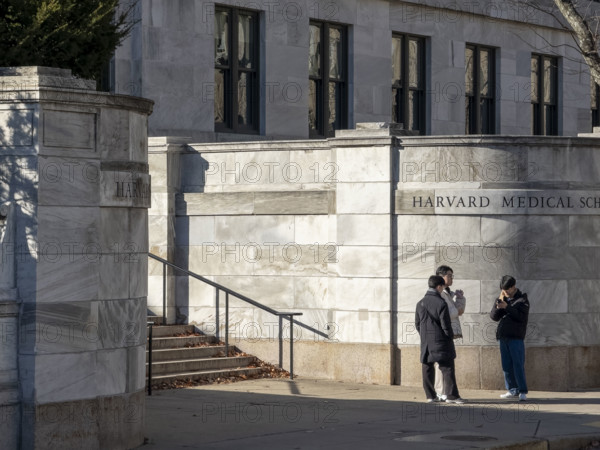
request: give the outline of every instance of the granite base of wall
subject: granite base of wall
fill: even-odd
[[[23,405],[23,448],[73,450],[86,449],[132,449],[144,443],[144,417],[145,391],[139,391],[134,393],[103,397],[85,400],[39,405]]]
[[[566,391],[582,389],[594,389],[600,387],[600,346],[556,347],[526,347],[526,373],[529,390],[548,391]],[[459,389],[505,390],[504,386],[499,349],[491,346],[457,346],[456,376]],[[400,354],[400,384],[404,386],[422,386],[421,364],[419,360],[420,350],[419,346],[403,346],[399,348]]]
[[[419,360],[420,350],[418,346],[403,346],[396,348],[396,375],[391,373],[391,360],[390,347],[386,344],[342,343],[299,341],[294,343],[294,375],[358,383],[385,384],[397,384],[422,388],[421,364]],[[526,372],[529,389],[541,391],[566,391],[582,389],[595,389],[600,387],[600,346],[578,347],[526,347]],[[457,346],[456,375],[459,389],[504,390],[504,384],[499,349],[491,346]],[[229,344],[276,366],[279,362],[279,345],[277,340],[254,340],[234,339]],[[284,341],[283,368],[289,371],[289,341]]]
[[[323,342],[299,341],[294,343],[294,375],[357,383],[382,384],[392,384],[390,370],[390,346],[386,344],[354,344]],[[230,341],[230,345],[234,345],[245,352],[253,355],[264,361],[278,365],[279,349],[278,339],[273,340],[240,340]],[[284,369],[289,370],[289,341],[284,341],[283,364]]]

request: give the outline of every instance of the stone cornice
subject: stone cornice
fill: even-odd
[[[124,108],[146,114],[151,114],[154,102],[150,100],[131,96],[95,91],[96,83],[92,80],[86,80],[72,76],[70,70],[41,67],[5,67],[0,69],[0,99],[4,104],[11,103],[32,103],[43,102],[77,104],[88,106],[96,106]]]

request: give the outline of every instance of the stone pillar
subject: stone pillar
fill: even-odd
[[[19,401],[17,363],[17,321],[18,315],[17,292],[15,285],[15,261],[14,254],[15,232],[15,208],[12,202],[0,203],[0,433],[3,437],[3,444],[8,448],[16,448],[18,444],[19,410]]]
[[[152,180],[152,206],[149,211],[149,235],[150,251],[158,256],[175,263],[175,221],[176,197],[180,190],[180,156],[189,140],[188,138],[156,137],[149,139],[149,168]],[[149,260],[149,285],[148,308],[154,315],[163,316],[163,264],[154,260]],[[176,291],[176,275],[171,268],[166,268],[166,310],[165,314],[167,323],[172,324],[177,321],[177,315],[175,295]]]
[[[355,130],[338,130],[331,144],[336,156],[336,240],[339,251],[339,259],[334,270],[336,274],[336,298],[339,309],[335,314],[335,324],[342,330],[339,334],[344,342],[362,343],[358,345],[346,345],[345,354],[340,354],[340,359],[348,372],[343,375],[348,380],[351,373],[356,373],[356,381],[393,384],[396,374],[395,352],[393,345],[395,316],[392,279],[394,274],[392,188],[395,148],[394,135],[403,133],[402,124],[375,123],[358,123]],[[375,372],[373,366],[378,368]]]
[[[153,104],[148,100],[95,92],[95,82],[75,78],[66,70],[37,67],[0,69],[1,100],[0,105],[0,200],[14,208],[14,284],[8,309],[0,298],[0,324],[12,319],[18,325],[18,340],[13,340],[15,358],[0,356],[0,377],[7,377],[7,386],[18,380],[18,397],[10,404],[0,391],[0,409],[11,405],[20,412],[1,424],[23,449],[46,448],[49,442],[60,448],[117,449],[135,447],[143,442],[147,275],[147,209],[150,204],[150,184],[147,160],[147,119]],[[3,258],[3,284],[7,272]],[[3,347],[11,340],[2,339]]]

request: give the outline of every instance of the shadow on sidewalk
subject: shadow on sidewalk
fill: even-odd
[[[354,449],[375,448],[382,450],[389,448],[433,449],[484,448],[556,436],[600,434],[599,398],[585,398],[586,394],[573,393],[573,398],[534,398],[526,402],[501,400],[475,399],[463,405],[429,404],[414,400],[416,392],[392,386],[368,386],[333,383],[259,382],[230,385],[161,391],[146,400],[146,433],[148,449],[265,449]]]

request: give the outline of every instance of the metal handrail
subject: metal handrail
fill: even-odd
[[[283,358],[283,317],[290,321],[290,379],[293,380],[293,325],[295,324],[327,339],[330,339],[327,334],[295,320],[293,316],[299,316],[303,314],[299,312],[281,312],[260,303],[246,296],[213,281],[207,279],[195,273],[174,264],[162,258],[151,253],[147,255],[163,264],[163,324],[166,325],[166,267],[168,266],[173,268],[205,283],[216,289],[215,303],[216,313],[216,338],[219,339],[219,291],[225,292],[225,342],[226,350],[225,354],[229,356],[229,296],[231,295],[254,306],[272,314],[279,318],[279,367],[283,368],[282,360]]]
[[[148,395],[151,396],[152,394],[152,354],[153,332],[153,328],[154,322],[147,322],[147,327],[149,327],[148,342],[148,348],[149,346],[148,354],[149,352],[148,359],[148,385],[147,387],[148,391]]]

